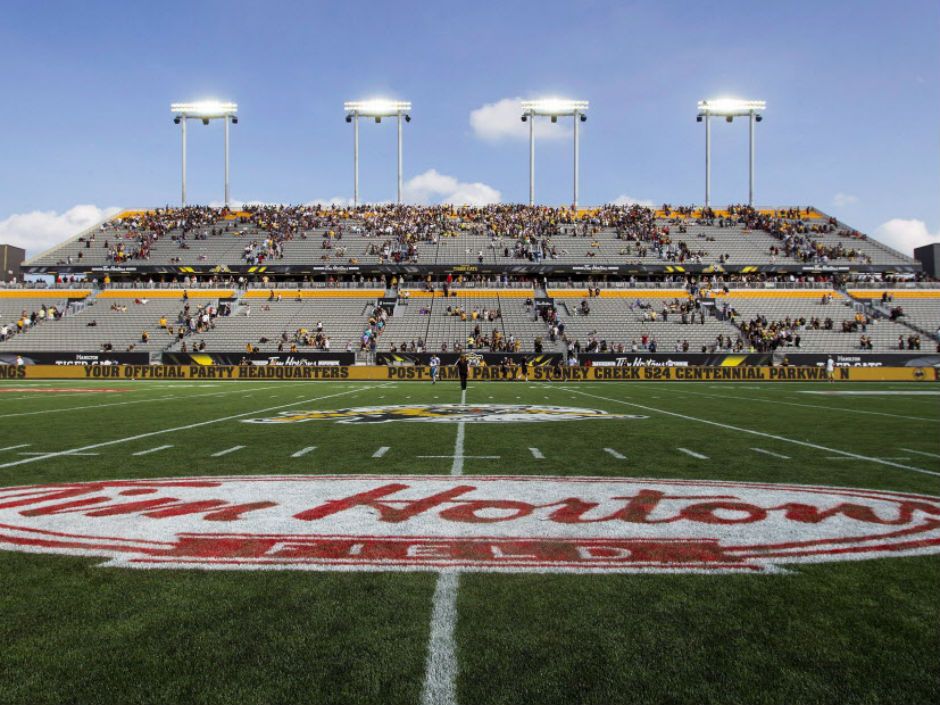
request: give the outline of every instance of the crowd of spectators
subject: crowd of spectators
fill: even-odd
[[[246,265],[261,265],[290,257],[287,242],[313,240],[319,241],[322,261],[334,265],[420,264],[422,246],[436,247],[440,243],[467,235],[477,236],[464,251],[482,263],[485,259],[483,241],[497,263],[519,261],[538,263],[569,257],[592,258],[601,254],[601,232],[621,243],[618,254],[626,260],[655,257],[665,263],[692,264],[714,261],[722,265],[731,259],[728,253],[709,254],[707,243],[716,239],[700,232],[705,248],[686,241],[689,224],[763,231],[779,241],[766,249],[769,264],[781,261],[823,265],[838,259],[860,264],[872,263],[871,256],[855,244],[867,237],[808,207],[759,211],[744,205],[731,205],[721,211],[663,204],[658,210],[640,205],[607,205],[591,210],[500,204],[476,207],[385,205],[348,206],[309,204],[305,205],[246,205],[236,211],[223,208],[193,207],[134,212],[101,225],[98,230],[77,240],[84,247],[65,256],[58,264],[72,265],[88,256],[88,250],[104,247],[108,263],[147,262],[158,244],[165,256],[168,248],[191,249],[194,242],[222,236],[245,238],[240,257]],[[196,257],[181,252],[169,261],[179,264],[208,259],[204,253]],[[349,248],[350,239],[365,240],[367,244]]]
[[[59,320],[65,315],[67,309],[53,305],[47,306],[44,302],[38,309],[31,312],[24,309],[10,322],[0,320],[0,342],[4,342],[18,335],[26,333],[45,322]]]

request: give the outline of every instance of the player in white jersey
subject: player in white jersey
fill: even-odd
[[[430,371],[432,379],[432,384],[436,384],[439,372],[439,368],[441,363],[440,359],[436,354],[431,357],[429,361]]]

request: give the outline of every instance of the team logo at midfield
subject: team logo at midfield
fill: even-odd
[[[595,419],[643,419],[648,417],[634,415],[614,414],[594,409],[558,406],[503,404],[454,404],[373,406],[333,410],[285,411],[274,417],[246,419],[246,423],[288,424],[319,420],[331,420],[341,423],[382,423],[396,421],[442,423],[464,422],[469,423],[538,422]]]
[[[799,564],[940,554],[940,497],[848,488],[715,481],[576,477],[343,475],[339,476],[242,476],[64,483],[0,488],[0,550],[104,558],[108,567],[350,571],[464,570],[469,571],[587,573],[779,573]]]

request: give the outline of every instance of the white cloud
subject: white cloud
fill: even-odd
[[[850,194],[839,192],[833,198],[833,205],[837,207],[845,207],[859,203],[858,197]]]
[[[505,139],[529,139],[529,125],[521,121],[520,97],[513,97],[486,104],[472,111],[469,119],[471,127],[477,137],[487,141],[499,141]],[[541,117],[535,120],[535,138],[540,139],[562,139],[570,136],[572,130],[563,122],[552,124],[548,118]]]
[[[649,208],[655,207],[654,202],[648,199],[637,199],[628,195],[624,194],[619,196],[610,202],[614,205],[623,206],[638,205]]]
[[[54,211],[35,211],[12,215],[0,222],[0,243],[8,244],[26,249],[28,257],[34,256],[51,247],[58,244],[100,221],[115,215],[121,209],[114,207],[102,208],[92,205],[77,205],[60,214]]]
[[[881,225],[875,230],[874,237],[880,241],[909,256],[913,256],[913,250],[917,247],[934,243],[940,242],[940,232],[930,233],[924,221],[913,219],[892,219]]]
[[[439,173],[433,168],[410,179],[403,185],[403,200],[407,203],[419,204],[442,203],[457,205],[481,206],[500,202],[501,196],[499,191],[481,182],[461,182],[454,177]]]

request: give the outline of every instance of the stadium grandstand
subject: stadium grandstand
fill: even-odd
[[[820,363],[810,356],[880,356],[884,364],[939,351],[940,289],[923,275],[920,264],[813,207],[757,209],[735,204],[724,209],[664,206],[655,209],[634,205],[577,209],[505,205],[481,207],[360,206],[249,206],[239,210],[202,207],[125,211],[26,261],[22,269],[40,283],[6,286],[0,293],[0,354],[31,356],[59,353],[133,355],[136,362],[178,361],[199,353],[233,356],[282,354],[343,357],[343,362],[418,363],[431,354],[540,355],[569,364],[610,364],[612,354],[620,365],[638,356],[651,364],[687,355],[686,363],[714,361],[714,355],[755,355],[754,361]]]

